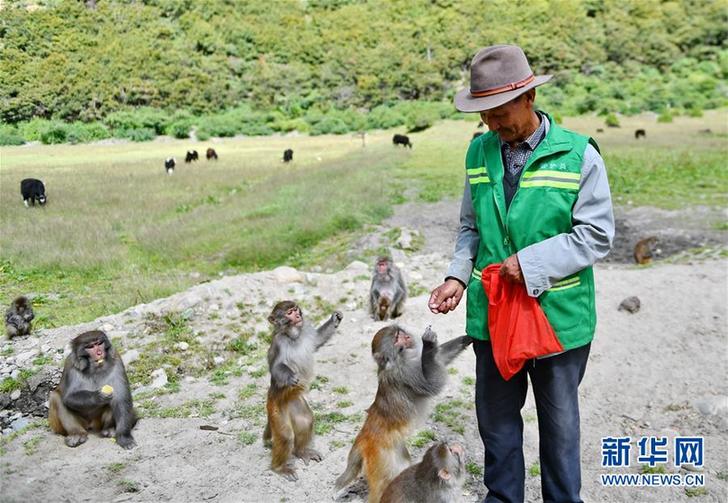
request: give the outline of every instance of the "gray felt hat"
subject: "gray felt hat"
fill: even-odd
[[[552,75],[534,76],[524,52],[520,47],[512,45],[496,45],[481,49],[473,58],[471,64],[471,72],[470,87],[460,91],[455,95],[454,102],[456,108],[463,112],[479,112],[493,109],[510,101],[529,90],[547,82],[551,79]]]

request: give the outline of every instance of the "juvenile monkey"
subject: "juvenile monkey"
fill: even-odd
[[[641,240],[635,245],[634,252],[634,256],[636,263],[642,265],[650,263],[652,260],[652,249],[656,244],[659,238],[652,236]]]
[[[349,453],[345,472],[337,478],[336,489],[340,490],[351,482],[363,471],[369,488],[368,503],[378,503],[384,490],[397,474],[409,465],[410,459],[405,442],[415,421],[425,419],[429,411],[430,398],[441,392],[446,382],[447,375],[446,366],[473,341],[469,336],[460,336],[438,347],[436,334],[428,328],[421,337],[414,337],[397,325],[391,325],[378,330],[372,341],[372,355],[378,366],[378,388],[374,402],[367,411],[367,417]]]
[[[379,256],[376,261],[370,291],[370,314],[373,316],[374,320],[381,321],[400,316],[403,313],[404,305],[407,295],[407,289],[401,272],[388,256]]]
[[[406,469],[402,472],[388,485],[381,498],[380,503],[452,503],[458,500],[458,491],[464,471],[464,448],[458,443],[439,442],[427,450],[421,462]]]
[[[27,297],[23,296],[18,296],[11,304],[5,315],[5,323],[7,336],[10,338],[21,335],[26,335],[30,334],[31,328],[31,323],[34,317],[31,303]]]
[[[298,479],[292,462],[291,455],[302,459],[306,465],[311,461],[321,461],[322,455],[311,447],[313,435],[313,414],[304,396],[314,376],[313,367],[314,362],[313,353],[329,340],[344,316],[338,311],[334,311],[329,319],[318,329],[304,321],[300,307],[292,301],[283,301],[276,304],[268,318],[273,327],[273,337],[268,353],[268,359],[271,381],[267,398],[267,422],[263,436],[264,444],[272,447],[272,458],[271,469],[293,482]]]

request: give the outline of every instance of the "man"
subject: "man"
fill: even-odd
[[[432,313],[447,313],[457,307],[467,286],[466,332],[475,339],[476,369],[476,408],[479,430],[485,448],[484,482],[488,490],[485,502],[523,502],[525,471],[522,444],[523,422],[521,416],[530,376],[536,404],[539,428],[542,493],[545,502],[580,502],[580,474],[578,386],[583,376],[596,323],[594,285],[592,263],[609,253],[615,228],[605,166],[592,139],[559,127],[548,114],[533,109],[537,86],[546,83],[552,76],[534,76],[523,51],[517,46],[501,45],[481,49],[472,60],[470,88],[460,91],[454,99],[457,110],[478,113],[490,132],[472,140],[466,156],[466,181],[460,216],[460,229],[453,258],[444,283],[433,290],[428,304]],[[481,271],[492,263],[502,263],[499,274],[528,290],[528,295],[537,298],[565,351],[531,360],[507,382],[496,369],[489,339],[487,317],[488,302],[481,284]]]

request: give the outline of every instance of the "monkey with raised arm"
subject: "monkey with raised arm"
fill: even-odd
[[[410,467],[401,472],[388,486],[382,496],[380,503],[453,503],[459,500],[460,483],[464,474],[464,448],[458,443],[438,442],[427,450],[421,462]]]
[[[458,337],[439,346],[436,334],[428,328],[421,337],[414,337],[397,325],[391,325],[378,330],[372,341],[372,355],[378,366],[378,388],[374,402],[367,411],[367,417],[349,453],[345,472],[337,478],[336,485],[338,491],[353,481],[362,471],[365,475],[369,490],[368,503],[378,503],[385,488],[411,462],[406,446],[406,439],[416,421],[425,419],[430,409],[430,399],[442,391],[447,379],[446,366],[473,341],[469,336]]]
[[[34,314],[30,300],[24,296],[18,296],[11,304],[5,315],[5,323],[7,336],[10,338],[17,336],[30,334],[31,328],[31,323],[34,318]]]
[[[321,461],[322,455],[311,447],[313,436],[313,413],[305,398],[305,393],[314,376],[313,368],[314,362],[313,353],[329,340],[344,317],[339,311],[334,311],[328,320],[318,329],[305,322],[300,307],[293,301],[283,301],[276,304],[268,318],[273,327],[273,337],[268,353],[268,360],[271,379],[267,399],[267,422],[263,437],[264,443],[272,448],[272,458],[271,469],[291,481],[298,480],[291,455],[303,460],[307,466],[310,460]]]
[[[370,313],[375,320],[381,321],[400,316],[403,312],[405,303],[407,296],[407,289],[401,272],[389,257],[385,256],[379,256],[376,261],[370,291]]]
[[[75,447],[87,441],[87,430],[99,431],[103,437],[115,436],[117,444],[126,449],[130,449],[136,445],[131,433],[137,421],[137,416],[133,407],[131,393],[123,362],[104,332],[96,330],[83,333],[72,340],[70,353],[66,360],[60,383],[50,394],[48,422],[52,430],[66,437],[65,442],[69,447]]]

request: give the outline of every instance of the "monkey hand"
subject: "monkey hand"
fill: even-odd
[[[299,378],[296,374],[292,373],[288,376],[288,377],[286,381],[286,386],[293,387],[297,386],[300,382]]]
[[[97,395],[100,402],[104,404],[110,403],[113,397],[113,391],[112,393],[108,393],[104,391],[104,388],[103,388],[97,392]]]
[[[457,338],[458,341],[463,349],[470,345],[474,342],[474,339],[469,336],[465,335]]]
[[[428,326],[422,336],[422,340],[425,346],[426,345],[437,345],[437,334],[433,331],[432,330],[430,326]]]
[[[331,316],[331,318],[333,321],[335,327],[338,327],[343,318],[343,314],[339,311],[334,311]]]

